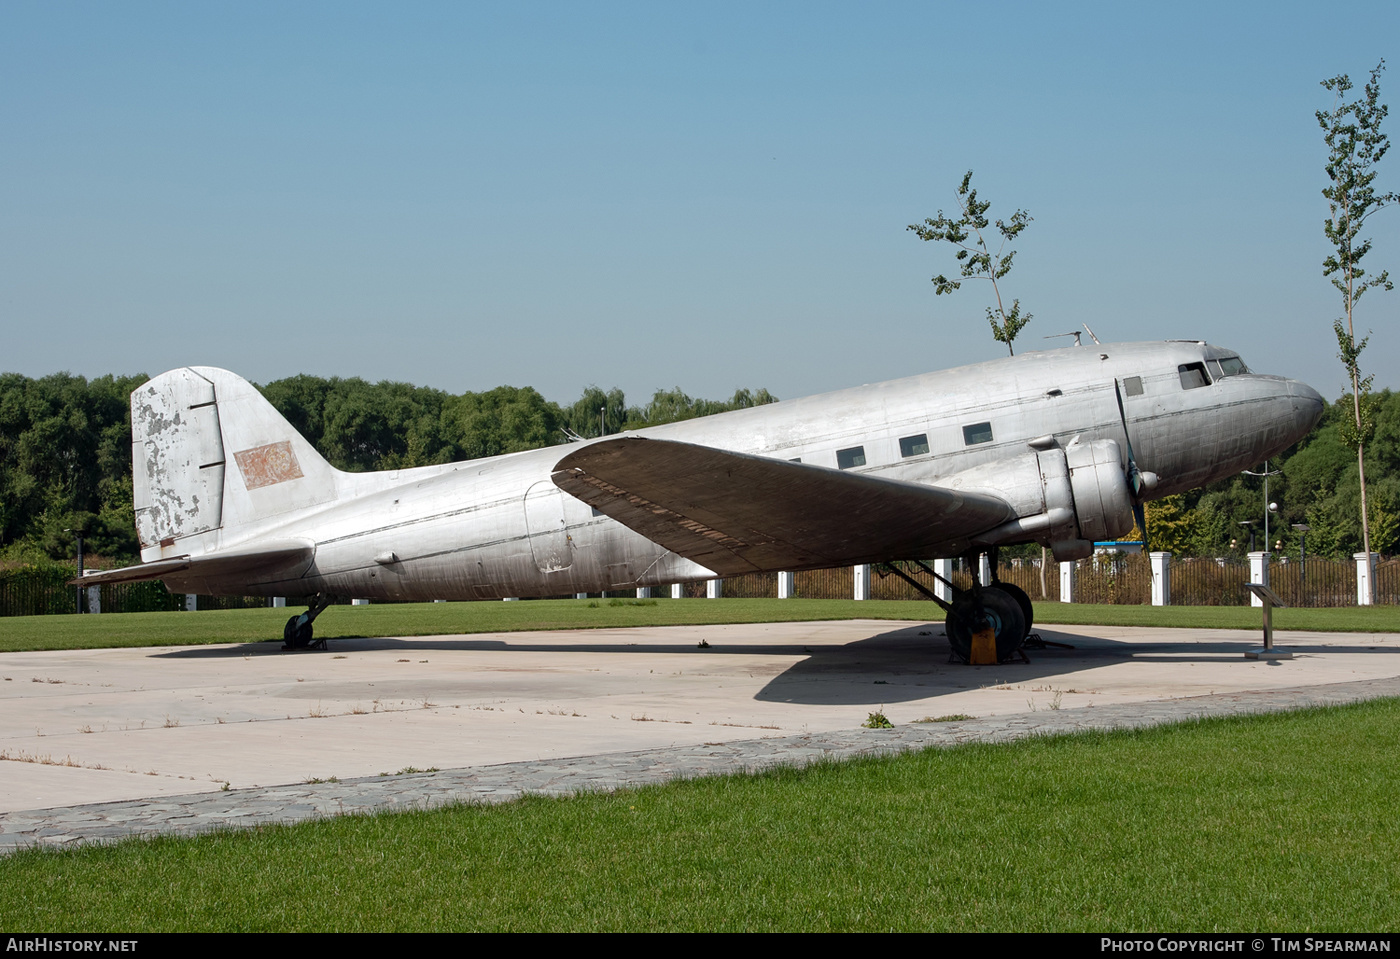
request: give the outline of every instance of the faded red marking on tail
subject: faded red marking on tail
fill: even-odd
[[[289,441],[283,441],[234,453],[235,459],[249,490],[273,485],[293,479],[300,478],[304,475]]]

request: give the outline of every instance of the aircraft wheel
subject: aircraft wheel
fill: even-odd
[[[284,628],[284,648],[295,649],[304,648],[310,644],[313,634],[313,628],[311,622],[302,622],[302,615],[290,617]]]
[[[981,589],[982,608],[995,634],[998,660],[1009,658],[1023,643],[1027,632],[1020,606],[1011,594],[995,586]],[[972,638],[978,618],[976,601],[969,594],[954,602],[946,620],[946,633],[954,655],[965,662],[971,658]]]
[[[993,586],[1012,597],[1020,608],[1024,622],[1024,630],[1023,639],[1030,634],[1033,623],[1033,604],[1027,593],[1015,584],[1003,582],[995,582]]]
[[[953,654],[957,659],[966,662],[970,659],[972,638],[977,617],[975,605],[970,598],[956,599],[947,614],[945,625],[946,634]]]
[[[982,601],[995,632],[998,660],[1008,659],[1021,647],[1029,631],[1022,609],[1013,594],[1000,585],[982,589]]]

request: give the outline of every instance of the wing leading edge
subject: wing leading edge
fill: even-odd
[[[996,496],[961,492],[668,440],[622,437],[592,443],[561,458],[551,478],[558,487],[651,540],[722,575],[771,570],[796,570],[900,559],[928,558],[1014,518],[1012,507]]]

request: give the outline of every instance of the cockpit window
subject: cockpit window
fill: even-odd
[[[1210,376],[1216,379],[1250,372],[1241,359],[1236,356],[1226,356],[1216,359],[1210,359],[1207,363],[1207,368]]]
[[[1188,390],[1208,386],[1210,382],[1207,377],[1204,364],[1198,362],[1189,364],[1181,364],[1178,368],[1182,388]]]

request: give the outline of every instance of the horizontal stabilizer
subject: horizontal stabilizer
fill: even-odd
[[[560,458],[552,478],[558,487],[656,543],[723,576],[766,570],[795,570],[934,556],[941,549],[1015,518],[1009,505],[995,496],[961,492],[667,440],[621,437],[592,443]]]
[[[216,582],[228,578],[237,578],[249,583],[289,579],[300,575],[310,566],[316,548],[310,541],[290,540],[196,556],[180,557],[100,572],[89,572],[69,585],[87,586],[146,581],[154,579],[177,579],[183,582]]]

